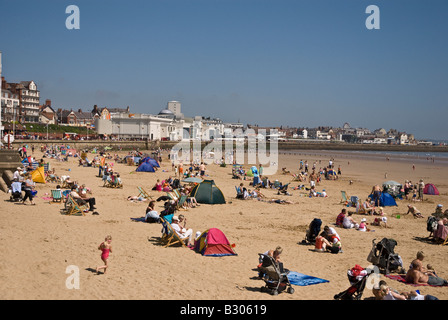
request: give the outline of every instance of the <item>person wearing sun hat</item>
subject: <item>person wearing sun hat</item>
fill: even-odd
[[[188,245],[194,245],[193,238],[193,229],[188,229],[182,228],[179,224],[179,217],[177,216],[173,216],[171,225],[173,229],[179,236],[182,240],[188,240],[187,246]]]
[[[367,226],[366,228],[367,223],[366,218],[362,218],[358,228],[357,230],[359,231],[363,231],[363,232],[367,231]]]
[[[443,206],[442,204],[438,204],[436,207],[435,211],[432,215],[437,218],[441,218],[443,215]]]

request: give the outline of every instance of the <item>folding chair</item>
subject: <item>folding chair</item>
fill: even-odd
[[[154,199],[141,187],[137,187],[140,193],[139,193],[138,197],[142,197],[149,200],[150,199]]]
[[[87,203],[82,205],[78,204],[74,198],[70,195],[69,194],[66,202],[65,205],[67,215],[73,215],[81,213],[84,217],[85,215],[84,211],[88,211],[89,209],[89,207]]]
[[[62,202],[62,191],[59,189],[55,190],[51,190],[52,200],[52,202]]]
[[[189,210],[186,208],[184,208],[184,205],[188,197],[187,195],[181,195],[178,202],[177,203],[177,208],[178,210],[182,209],[185,210]]]
[[[342,198],[340,203],[347,203],[349,201],[348,198],[346,191],[341,191],[341,194]]]
[[[172,227],[171,224],[162,218],[161,218],[164,230],[165,230],[165,235],[162,235],[163,241],[164,242],[166,243],[165,248],[179,243],[183,246],[181,247],[187,247],[185,243],[185,239],[181,239],[179,236]]]
[[[172,200],[177,201],[179,200],[179,198],[175,192],[167,192],[167,196]]]
[[[448,235],[443,242],[441,244],[442,246],[448,244]]]

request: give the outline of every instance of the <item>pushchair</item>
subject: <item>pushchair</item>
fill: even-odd
[[[356,265],[355,267],[347,271],[347,275],[351,286],[347,289],[335,295],[334,298],[336,300],[360,300],[364,291],[369,274],[367,270],[360,267],[360,266]],[[372,269],[370,272],[371,273],[375,272]]]
[[[383,238],[380,242],[376,243],[374,238],[372,241],[372,248],[366,260],[370,262],[375,266],[377,266],[382,273],[386,274],[397,271],[402,273],[405,272],[403,266],[402,260],[400,256],[394,252],[395,247],[398,243],[393,239]]]
[[[270,293],[272,295],[277,295],[285,290],[292,295],[294,293],[294,289],[289,281],[288,276],[289,270],[283,268],[283,263],[278,264],[275,262],[273,257],[263,254],[259,254],[260,260],[262,261],[258,268],[259,274],[265,282],[265,286],[261,287],[261,291]]]
[[[287,191],[289,184],[290,183],[283,185],[279,187],[278,191],[278,195],[282,194],[289,195],[289,193]]]
[[[314,244],[317,236],[319,235],[321,228],[322,223],[321,219],[316,218],[314,219],[313,219],[309,226],[309,227],[306,232],[305,238],[306,239],[301,242],[303,243],[307,243]]]
[[[11,184],[10,193],[10,201],[13,202],[23,201],[22,188],[22,183],[17,181],[15,181]]]

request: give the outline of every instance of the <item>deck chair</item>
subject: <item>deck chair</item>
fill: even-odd
[[[179,200],[179,198],[175,192],[167,192],[167,196],[172,200],[177,201]]]
[[[188,197],[187,195],[181,195],[178,202],[177,203],[177,209],[180,210],[180,209],[187,210],[187,208],[184,208],[184,205]]]
[[[181,196],[181,195],[179,191],[177,189],[173,189],[173,191],[172,191],[176,196],[179,200]]]
[[[62,190],[58,189],[56,190],[51,190],[52,200],[52,202],[62,202],[62,198],[63,198],[62,194]]]
[[[142,197],[149,200],[149,199],[153,199],[152,198],[142,187],[137,187],[140,193],[139,193],[138,197]]]
[[[81,213],[84,217],[85,215],[84,211],[86,211],[90,208],[89,207],[87,203],[82,205],[78,204],[74,198],[70,195],[69,194],[65,204],[66,212],[67,215],[73,215]]]
[[[166,219],[165,222],[161,222],[164,224],[164,228],[166,228],[166,235],[164,239],[165,239],[165,247],[166,247],[181,243],[182,247],[187,247],[185,243],[185,240],[187,239],[181,239],[179,236],[172,227],[170,223],[166,222]]]
[[[347,203],[349,200],[346,191],[341,191],[341,194],[342,198],[340,203]]]

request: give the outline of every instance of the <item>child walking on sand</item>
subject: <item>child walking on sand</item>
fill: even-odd
[[[106,273],[108,266],[108,261],[109,253],[113,252],[112,251],[112,247],[111,244],[112,238],[109,234],[108,237],[107,235],[104,242],[103,242],[99,245],[98,249],[102,251],[101,256],[101,258],[104,263],[104,265],[96,268],[96,272],[99,273],[99,270],[104,269],[104,273]]]

